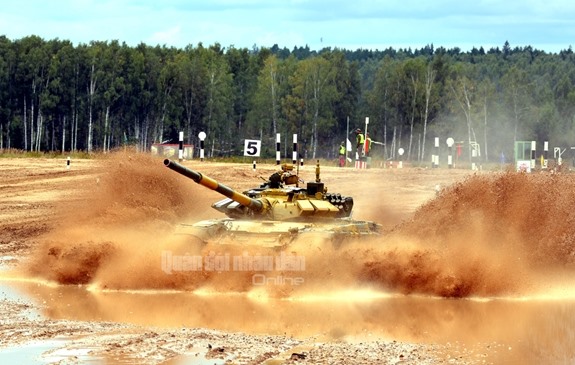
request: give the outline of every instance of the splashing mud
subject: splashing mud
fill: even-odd
[[[111,289],[169,289],[193,291],[244,292],[277,296],[292,296],[349,288],[356,288],[406,294],[415,293],[447,297],[521,296],[531,292],[546,276],[542,273],[572,268],[575,260],[575,214],[571,208],[575,195],[570,175],[530,175],[510,173],[473,176],[442,191],[437,197],[420,208],[413,217],[378,238],[348,240],[345,244],[337,247],[322,237],[300,239],[281,251],[252,246],[204,245],[185,237],[172,235],[175,225],[182,220],[193,221],[206,218],[207,206],[219,196],[196,186],[163,168],[157,159],[143,155],[114,154],[106,161],[107,171],[98,182],[82,191],[74,203],[63,205],[57,213],[61,218],[44,238],[24,268],[29,274],[64,284],[88,284]],[[282,254],[292,255],[302,259],[299,270],[287,270],[276,265]],[[256,258],[256,264],[233,270],[234,259],[243,257]],[[205,268],[208,258],[220,258],[222,267]],[[262,258],[271,260],[271,266],[257,266]],[[174,266],[173,255],[180,259],[178,266]]]
[[[62,204],[54,215],[58,217],[49,233],[44,236],[41,244],[27,264],[27,270],[33,274],[64,284],[84,284],[93,283],[99,275],[109,274],[116,278],[121,278],[127,287],[134,283],[137,287],[154,286],[153,278],[148,275],[147,268],[156,266],[155,251],[165,243],[162,237],[170,232],[173,223],[184,217],[188,211],[193,211],[193,202],[203,202],[202,196],[158,166],[158,161],[146,155],[117,153],[105,160],[106,171],[102,176],[80,191],[74,202]],[[161,286],[171,283],[155,283]]]
[[[569,175],[504,173],[488,175],[475,175],[442,191],[438,197],[421,207],[411,220],[400,225],[387,237],[388,242],[399,241],[396,248],[366,263],[363,272],[365,276],[385,287],[405,292],[419,292],[451,297],[524,295],[548,284],[547,280],[553,274],[561,275],[573,268],[575,256],[575,215],[571,208],[575,198],[574,179]],[[404,245],[405,240],[414,244]]]

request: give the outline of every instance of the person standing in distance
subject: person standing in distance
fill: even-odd
[[[356,136],[356,149],[359,157],[361,157],[364,155],[363,151],[365,139],[364,135],[359,127],[355,130]]]
[[[346,150],[345,141],[342,141],[339,147],[339,167],[345,167],[346,157]]]

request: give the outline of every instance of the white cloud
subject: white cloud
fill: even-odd
[[[164,44],[168,45],[172,45],[181,44],[182,38],[181,26],[177,25],[168,29],[160,31],[154,33],[148,38],[146,42],[153,45],[157,44],[164,45]]]

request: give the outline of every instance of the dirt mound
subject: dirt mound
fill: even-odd
[[[412,220],[399,228],[401,233],[436,243],[446,243],[451,246],[482,246],[489,250],[513,250],[513,255],[519,258],[528,260],[532,265],[543,265],[572,266],[575,262],[575,212],[572,207],[575,200],[575,179],[572,175],[504,173],[502,174],[474,176],[443,191],[438,198],[423,206],[417,211]]]

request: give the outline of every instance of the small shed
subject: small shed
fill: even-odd
[[[170,158],[179,158],[179,143],[154,143],[151,147],[151,151],[152,155],[165,157]],[[193,159],[194,145],[184,144],[183,147],[183,159]]]

